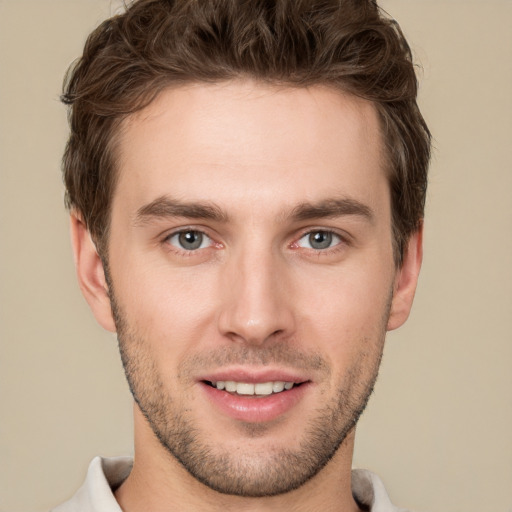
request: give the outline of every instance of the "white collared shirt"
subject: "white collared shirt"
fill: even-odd
[[[85,482],[71,499],[51,510],[51,512],[122,512],[113,494],[113,489],[117,489],[130,473],[134,460],[130,457],[105,458],[95,457],[90,464]],[[382,482],[378,476],[366,470],[356,469],[352,471],[352,492],[355,499],[360,505],[369,507],[369,512],[408,512],[404,509],[399,509],[392,504]]]

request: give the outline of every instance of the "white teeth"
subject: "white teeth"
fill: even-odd
[[[259,383],[255,384],[254,389],[254,393],[257,395],[268,395],[272,394],[273,390],[273,384],[272,382],[268,382],[266,383]]]
[[[231,392],[236,392],[237,390],[237,384],[233,381],[226,381],[225,383],[225,387],[226,391]]]
[[[284,390],[285,386],[285,383],[281,381],[279,381],[273,383],[272,390],[274,393],[278,393]]]
[[[255,384],[249,383],[230,381],[218,381],[211,384],[219,390],[225,390],[232,393],[236,393],[240,395],[250,395],[267,396],[273,393],[278,393],[284,390],[289,390],[294,386],[294,382],[287,382],[281,381],[258,383]]]
[[[237,383],[236,386],[236,390],[237,394],[242,395],[254,395],[255,391],[255,385],[250,383]]]

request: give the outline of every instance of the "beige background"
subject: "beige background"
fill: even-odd
[[[405,327],[390,336],[377,390],[360,424],[354,464],[379,472],[396,503],[416,510],[451,512],[512,511],[512,162],[512,2],[495,0],[387,0],[383,4],[402,25],[422,66],[421,103],[436,140],[427,212],[424,268],[412,317]],[[97,327],[75,283],[58,165],[66,137],[65,109],[58,100],[62,77],[69,63],[80,53],[86,34],[113,8],[108,0],[0,0],[0,334],[1,338],[0,367],[0,511],[43,511],[68,497],[81,483],[89,460],[96,454],[111,455],[131,453],[131,407],[113,338]]]

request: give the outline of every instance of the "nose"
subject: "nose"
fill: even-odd
[[[293,296],[286,270],[286,262],[278,255],[274,254],[270,251],[255,251],[247,250],[233,256],[224,270],[222,277],[223,300],[218,322],[220,333],[233,341],[253,345],[263,345],[266,341],[288,338],[292,335],[295,329],[295,318],[293,304]]]

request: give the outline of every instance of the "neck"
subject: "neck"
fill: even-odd
[[[243,510],[249,512],[270,512],[286,510],[296,512],[319,510],[326,512],[353,512],[360,511],[351,493],[351,465],[355,432],[350,432],[330,462],[315,476],[298,489],[277,496],[253,498],[223,494],[211,489],[191,476],[173,456],[166,451],[155,437],[143,416],[136,409],[135,420],[135,457],[132,472],[115,493],[115,497],[124,512],[134,512],[142,510],[152,510],[156,512],[169,512],[177,510],[184,512],[231,512]]]

